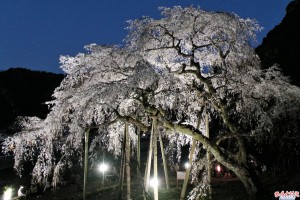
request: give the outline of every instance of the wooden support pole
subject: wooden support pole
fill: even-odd
[[[124,180],[125,168],[125,150],[126,134],[126,128],[124,125],[124,132],[122,144],[121,155],[121,160],[120,173],[119,178],[120,176],[119,183],[119,198],[120,200],[122,199],[123,187]]]
[[[211,181],[211,164],[210,153],[207,147],[207,168],[208,184],[208,190],[209,198],[211,199],[212,192]],[[210,135],[209,132],[209,122],[208,115],[207,106],[206,108],[205,116],[206,130],[206,136],[209,140]]]
[[[184,200],[185,195],[187,187],[188,182],[191,169],[193,158],[193,157],[195,150],[196,145],[196,141],[193,137],[193,141],[189,157],[189,166],[186,170],[186,172],[184,182],[181,193],[180,200]]]
[[[131,200],[131,183],[130,166],[130,140],[128,128],[128,124],[129,123],[125,122],[126,141],[125,144],[126,160],[125,158],[126,162],[126,171],[127,193],[127,200]]]
[[[140,132],[139,128],[137,128],[137,134],[138,138],[137,145],[137,164],[138,164],[137,168],[137,172],[140,177],[140,165],[141,167],[140,160],[140,156],[141,152],[140,150],[141,146],[140,141],[141,143],[140,139],[141,141]]]
[[[153,117],[153,152],[154,168],[154,180],[158,181],[158,174],[157,157],[157,117]],[[154,187],[154,200],[158,200],[158,186],[157,183]]]
[[[138,178],[140,181],[141,185],[142,185],[145,186],[144,185],[141,173],[141,164],[140,160],[141,150],[141,135],[140,135],[141,133],[139,128],[137,126],[136,128],[136,132],[138,137],[137,146],[137,150],[136,148],[137,154],[137,172]],[[143,196],[144,200],[148,199],[146,197],[146,195],[145,188],[143,187]]]
[[[88,128],[85,132],[85,145],[84,160],[84,177],[83,192],[83,200],[86,200],[86,189],[87,183],[88,167],[88,150],[89,134],[89,130]]]
[[[153,148],[152,150],[153,138],[153,122],[152,125],[152,129],[150,134],[151,134],[150,136],[150,140],[148,152],[146,167],[145,172],[145,176],[144,181],[145,191],[148,192],[149,190],[149,184],[151,168],[152,152]]]
[[[161,135],[161,133],[158,133],[160,144],[161,151],[163,162],[164,171],[166,184],[167,190],[169,189],[169,183],[168,170],[165,156],[163,143]]]
[[[189,156],[189,167],[186,171],[185,177],[181,193],[180,200],[182,200],[185,198],[186,188],[187,190],[187,185],[191,169],[193,158],[193,157],[195,150],[196,145],[196,141],[193,137],[193,141],[191,149]],[[201,118],[199,115],[196,127],[196,129],[199,129],[201,120]]]
[[[105,171],[103,169],[102,174],[102,186],[104,186],[105,175]],[[103,151],[102,164],[104,164],[104,161],[105,155]]]

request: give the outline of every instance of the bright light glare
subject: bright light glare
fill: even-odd
[[[221,166],[219,165],[217,165],[216,169],[219,173],[221,170]]]
[[[187,169],[191,166],[190,165],[187,161],[184,165],[186,170]]]
[[[12,188],[7,188],[4,192],[3,196],[3,200],[10,200],[12,196],[12,190],[13,192]]]
[[[108,170],[108,165],[104,163],[103,163],[99,165],[99,170],[102,172],[104,172]]]
[[[154,187],[158,187],[159,183],[159,180],[154,178],[153,178],[151,179],[150,180],[150,186],[154,188]]]

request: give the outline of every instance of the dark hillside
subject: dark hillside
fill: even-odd
[[[264,68],[268,68],[275,63],[279,64],[282,69],[284,74],[290,77],[293,84],[299,86],[300,86],[300,27],[299,23],[300,15],[300,0],[296,0],[291,2],[290,2],[286,9],[286,15],[280,24],[274,27],[267,35],[263,40],[262,44],[255,49],[257,53],[261,59]]]
[[[37,116],[44,119],[49,111],[47,107],[44,102],[51,100],[51,96],[55,88],[59,85],[62,80],[64,76],[60,74],[47,73],[47,72],[32,71],[27,69],[18,68],[15,68],[0,72],[0,129],[3,129],[14,122],[16,116]]]

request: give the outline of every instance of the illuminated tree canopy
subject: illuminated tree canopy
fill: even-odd
[[[73,166],[75,156],[83,154],[82,141],[84,130],[91,128],[97,128],[99,134],[94,139],[90,148],[91,153],[98,144],[104,145],[113,153],[120,156],[124,122],[128,122],[131,142],[134,146],[137,138],[135,131],[137,127],[145,132],[151,130],[151,117],[157,117],[159,129],[168,140],[170,145],[181,146],[191,143],[194,137],[198,142],[193,168],[195,177],[200,173],[199,162],[204,162],[200,150],[204,147],[209,150],[213,158],[234,172],[242,181],[250,195],[255,196],[259,191],[259,186],[249,162],[249,156],[245,143],[251,140],[258,142],[268,139],[276,127],[274,121],[284,116],[291,116],[295,123],[299,120],[300,96],[299,88],[289,84],[287,78],[282,76],[279,69],[275,66],[267,70],[261,70],[260,62],[251,45],[255,40],[255,33],[261,29],[254,20],[242,19],[236,15],[220,12],[208,12],[192,7],[184,8],[176,7],[172,8],[162,8],[162,19],[152,19],[147,17],[129,22],[129,33],[124,47],[116,46],[103,46],[94,44],[86,46],[87,52],[73,57],[61,56],[61,68],[66,72],[66,77],[54,93],[55,100],[49,103],[53,109],[45,120],[27,118],[22,121],[23,129],[5,142],[5,150],[15,152],[15,168],[20,172],[25,161],[30,160],[34,161],[33,179],[42,182],[48,178],[57,183],[65,168]],[[218,121],[219,125],[210,138],[205,137],[205,108],[212,123]],[[229,149],[224,148],[229,141],[234,147]],[[199,119],[201,127],[196,128]],[[201,180],[193,179],[201,184]]]

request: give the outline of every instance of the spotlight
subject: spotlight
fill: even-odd
[[[104,163],[103,163],[99,165],[99,170],[102,172],[104,172],[108,170],[108,165]]]
[[[158,187],[159,183],[159,180],[154,178],[153,178],[151,179],[150,180],[150,186],[154,188],[154,187]]]
[[[4,192],[3,196],[3,200],[11,200],[13,189],[11,188],[7,188]]]
[[[216,168],[217,172],[221,172],[221,166],[219,165],[218,164]]]
[[[186,162],[184,165],[185,169],[191,168],[190,167],[190,166],[189,162]]]

